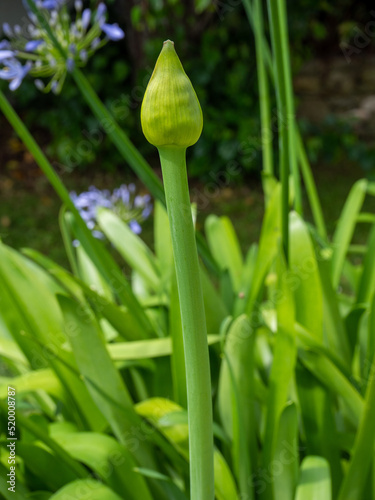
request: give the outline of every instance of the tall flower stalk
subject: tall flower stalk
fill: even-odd
[[[142,106],[141,116],[143,132],[150,143],[158,147],[162,170],[168,214],[170,224],[180,304],[186,367],[189,427],[190,477],[191,500],[213,500],[214,494],[212,412],[211,387],[207,333],[196,243],[189,194],[186,165],[186,149],[198,140],[202,130],[203,122],[202,112],[194,90],[175,51],[173,42],[167,40],[164,45],[147,88]]]

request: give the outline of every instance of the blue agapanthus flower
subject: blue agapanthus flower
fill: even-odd
[[[84,66],[90,57],[110,40],[115,41],[121,40],[125,35],[118,23],[112,24],[107,23],[107,9],[104,2],[100,2],[95,12],[88,8],[83,9],[83,2],[78,0],[74,2],[75,13],[73,22],[65,0],[33,0],[36,6],[40,10],[66,54],[68,58],[64,58],[54,46],[35,15],[29,9],[27,0],[23,0],[30,20],[30,24],[22,29],[19,25],[12,27],[7,23],[3,24],[3,33],[8,39],[0,40],[0,79],[8,80],[10,89],[15,91],[21,84],[24,77],[28,74],[35,78],[35,85],[40,91],[59,93],[63,86],[67,73],[72,72],[74,68]]]
[[[141,223],[151,215],[153,207],[150,194],[143,195],[137,194],[136,186],[132,183],[128,185],[122,185],[112,191],[106,190],[100,190],[94,186],[90,186],[88,190],[79,194],[75,192],[70,193],[73,202],[79,211],[87,226],[96,238],[101,239],[105,238],[104,234],[99,230],[96,217],[97,211],[99,207],[104,207],[113,210],[123,221],[127,223],[132,231],[136,234],[140,234],[142,230]]]

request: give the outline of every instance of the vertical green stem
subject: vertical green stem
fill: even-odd
[[[272,133],[271,120],[271,110],[268,79],[265,65],[264,44],[264,28],[262,6],[260,0],[255,0],[252,10],[250,0],[243,0],[244,6],[249,20],[253,25],[255,39],[257,70],[259,99],[261,123],[262,150],[263,156],[263,170],[262,175],[263,185],[266,201],[266,205],[270,195],[270,187],[269,189],[270,178],[274,176],[273,161]]]
[[[292,81],[290,57],[287,18],[287,13],[285,0],[277,0],[278,12],[278,16],[280,39],[280,44],[283,66],[284,70],[283,75],[285,83],[285,103],[287,126],[287,133],[290,170],[293,176],[295,204],[295,210],[302,215],[302,199],[300,177],[297,160],[296,133],[295,113],[294,102],[294,95]]]
[[[297,149],[297,159],[300,165],[302,175],[315,223],[320,236],[327,240],[327,233],[321,205],[314,180],[311,169],[305,150],[297,122],[295,124],[295,138]],[[269,79],[273,84],[275,81],[275,76],[271,52],[267,41],[265,37],[263,27],[259,28],[260,21],[256,11],[259,0],[254,0],[254,4],[252,7],[250,0],[242,0],[251,25],[254,32],[256,45],[261,45],[262,49],[263,64],[268,72]],[[257,38],[259,31],[261,34],[261,41]],[[258,57],[257,53],[257,66],[259,72]],[[291,96],[293,93],[290,86]],[[286,20],[286,13],[284,17]]]
[[[212,414],[211,386],[206,324],[194,229],[192,217],[187,178],[185,150],[176,148],[159,148],[167,206],[168,215],[170,223],[180,305],[185,354],[188,404],[191,496],[191,500],[214,500],[213,447]]]
[[[278,120],[280,163],[280,175],[282,187],[281,206],[281,223],[283,248],[286,259],[288,258],[289,250],[289,144],[285,122],[286,111],[284,68],[282,52],[280,41],[281,37],[280,31],[278,5],[274,0],[268,0],[268,9],[271,32],[271,38],[274,55],[274,70],[278,111]]]

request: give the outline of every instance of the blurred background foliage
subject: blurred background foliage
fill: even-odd
[[[173,39],[185,68],[195,87],[205,115],[205,124],[202,136],[196,147],[190,151],[190,176],[205,182],[213,172],[222,172],[231,160],[239,161],[241,175],[236,175],[236,181],[258,172],[260,167],[259,118],[254,41],[240,0],[148,0],[109,0],[110,18],[119,22],[126,32],[126,38],[122,42],[108,45],[90,60],[85,71],[91,83],[135,144],[153,165],[157,165],[156,149],[146,143],[140,129],[140,104],[152,69],[164,39]],[[112,172],[122,165],[122,160],[106,138],[100,126],[88,111],[72,80],[68,79],[60,96],[44,95],[37,91],[32,81],[26,79],[21,89],[12,95],[13,103],[26,123],[37,135],[51,157],[71,170],[102,169]],[[349,43],[359,28],[371,19],[371,1],[338,0],[334,5],[324,0],[302,0],[298,2],[288,1],[289,26],[293,71],[297,73],[304,62],[315,57],[341,54],[340,43]],[[375,151],[371,144],[359,140],[350,125],[329,117],[323,124],[302,123],[310,158],[314,162],[338,162],[344,159],[356,162],[371,176],[374,169]],[[372,52],[372,38],[366,52]],[[244,153],[250,149],[254,152],[250,155]]]

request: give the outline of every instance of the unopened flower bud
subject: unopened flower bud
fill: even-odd
[[[143,132],[147,140],[156,147],[169,147],[186,148],[196,143],[201,134],[203,126],[203,116],[199,102],[193,87],[183,68],[174,48],[174,43],[169,40],[165,42],[146,90],[141,109],[141,121]]]

